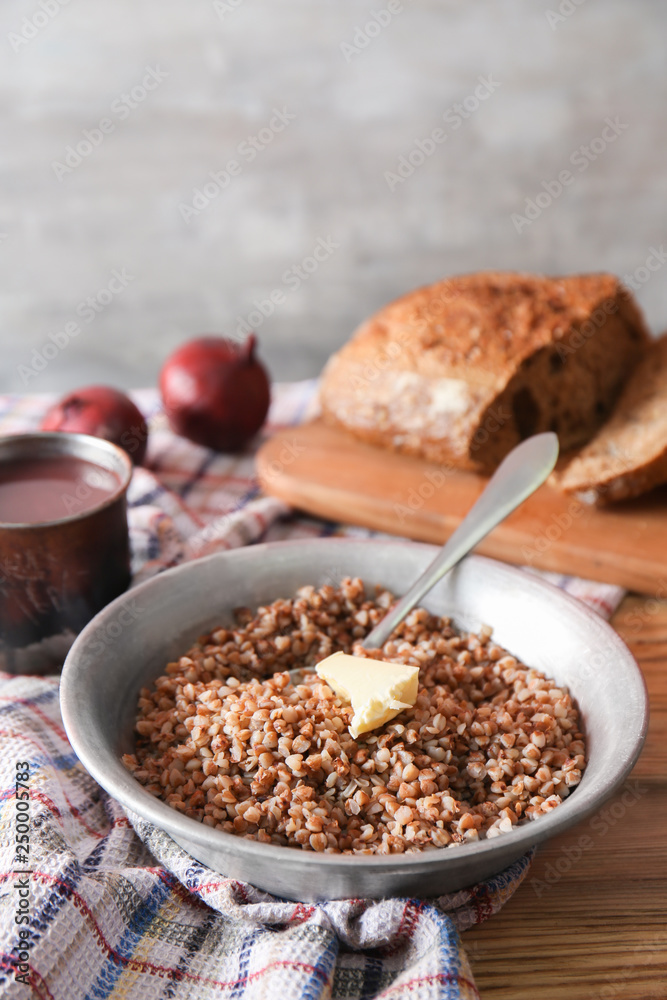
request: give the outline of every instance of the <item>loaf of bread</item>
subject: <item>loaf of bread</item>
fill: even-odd
[[[667,335],[651,346],[626,385],[611,417],[589,444],[585,446],[563,471],[555,477],[555,485],[569,493],[576,493],[594,502],[603,503],[637,496],[658,485],[667,482]]]
[[[558,433],[562,450],[587,442],[607,416],[625,382],[645,351],[649,339],[641,314],[631,296],[610,273],[553,278],[506,272],[484,272],[454,277],[414,291],[388,305],[364,323],[348,343],[327,362],[321,385],[323,419],[346,429],[363,440],[455,467],[491,471],[520,440],[548,429]]]

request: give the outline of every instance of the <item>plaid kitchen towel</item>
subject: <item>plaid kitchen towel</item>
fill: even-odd
[[[340,901],[314,906],[273,898],[249,885],[224,878],[194,860],[162,832],[133,816],[138,837],[121,807],[100,788],[77,761],[63,732],[58,705],[58,678],[2,677],[0,684],[0,730],[3,742],[0,776],[3,799],[0,817],[0,870],[2,958],[0,996],[63,1000],[106,998],[140,1000],[207,1000],[220,997],[241,1000],[386,997],[398,1000],[409,997],[471,1000],[478,995],[457,933],[497,911],[528,871],[528,857],[483,885],[436,900],[401,899]],[[18,817],[29,817],[29,850],[17,839]],[[17,812],[16,789],[29,788],[29,808]]]
[[[439,899],[350,900],[311,905],[283,901],[203,867],[160,831],[135,816],[128,817],[79,764],[66,739],[58,708],[58,678],[0,676],[0,996],[46,1000],[194,998],[340,1000],[468,999],[478,996],[458,933],[496,912],[520,884],[530,866],[528,856],[486,883]],[[184,560],[212,551],[262,541],[336,534],[370,535],[374,533],[296,515],[279,501],[261,495],[254,477],[254,454],[218,455],[171,435],[152,390],[134,395],[151,422],[147,467],[135,471],[129,494],[134,580],[139,581]],[[276,386],[267,432],[298,423],[313,411],[314,382]],[[44,395],[0,398],[0,434],[34,429],[51,399]],[[624,593],[621,589],[559,576],[550,579],[609,617]]]

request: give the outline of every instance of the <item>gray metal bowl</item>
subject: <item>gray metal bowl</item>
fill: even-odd
[[[481,557],[471,556],[430,592],[423,604],[433,612],[450,614],[461,627],[493,626],[496,640],[529,665],[536,666],[569,688],[581,707],[588,744],[589,763],[577,790],[551,813],[499,837],[449,848],[399,856],[337,856],[263,844],[217,831],[184,816],[149,794],[123,767],[120,757],[133,749],[133,726],[139,689],[164,671],[165,663],[185,652],[197,635],[230,620],[233,606],[253,607],[292,594],[300,585],[330,583],[347,575],[360,576],[369,586],[378,583],[401,595],[439,551],[435,546],[384,540],[318,539],[258,545],[212,556],[168,571],[124,594],[97,615],[76,640],[65,663],[60,691],[64,724],[74,750],[93,777],[125,807],[164,830],[191,855],[218,872],[288,898],[302,900],[401,895],[431,896],[463,888],[502,870],[529,849],[590,816],[619,787],[635,763],[644,741],[649,714],[644,680],[630,652],[611,627],[590,610],[553,587],[521,571]]]

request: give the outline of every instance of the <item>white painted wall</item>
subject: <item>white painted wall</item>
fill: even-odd
[[[631,275],[666,238],[665,209],[667,186],[667,6],[659,0],[458,0],[123,0],[4,0],[0,7],[0,327],[0,390],[51,390],[99,380],[130,386],[153,383],[162,358],[179,341],[200,332],[230,332],[273,292],[280,304],[257,327],[263,354],[276,378],[313,375],[362,318],[396,294],[449,273],[493,267],[559,272],[606,269]],[[637,292],[656,333],[667,326],[667,266],[659,265]],[[511,222],[539,193],[565,169],[572,181],[530,224]],[[70,322],[81,330],[32,378],[22,370]],[[104,118],[108,131],[73,170],[53,167]],[[417,148],[437,128],[447,136],[409,177],[392,182],[402,157],[421,160]],[[321,240],[317,270],[298,281],[295,271]],[[210,179],[233,159],[239,166],[223,190]],[[195,190],[209,182],[212,199],[190,215]],[[150,68],[155,72],[144,100],[140,89],[124,105],[122,95],[139,86]],[[588,162],[578,150],[602,136],[607,118],[620,124],[592,147]],[[85,300],[101,291],[94,320],[87,322]],[[126,274],[112,295],[105,292],[115,270]],[[472,112],[464,121],[453,108],[467,98]],[[252,159],[247,136],[262,136]]]

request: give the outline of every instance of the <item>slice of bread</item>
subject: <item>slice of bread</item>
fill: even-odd
[[[555,485],[567,493],[575,493],[584,499],[601,504],[637,496],[667,481],[667,335],[653,343],[634,372],[622,393],[611,417],[598,433],[555,478]]]
[[[320,395],[324,420],[344,428],[365,441],[461,468],[491,472],[519,441],[540,431],[556,431],[563,451],[587,442],[606,418],[627,378],[646,350],[649,338],[635,300],[612,274],[596,274],[550,277],[509,272],[483,272],[453,277],[409,293],[374,314],[329,361],[323,374]]]

